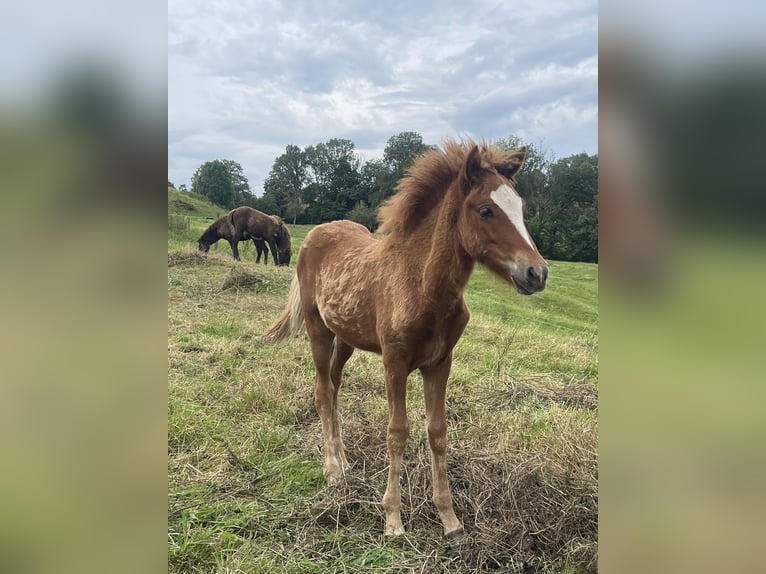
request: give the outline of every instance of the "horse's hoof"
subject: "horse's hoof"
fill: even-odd
[[[445,532],[445,536],[449,541],[452,544],[460,543],[464,536],[464,529],[462,525],[457,528],[449,532]]]
[[[403,525],[402,527],[394,528],[387,528],[384,532],[384,536],[387,537],[402,536],[405,532]]]

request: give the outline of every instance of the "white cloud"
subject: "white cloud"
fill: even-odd
[[[169,178],[177,183],[188,182],[195,169],[208,159],[225,158],[240,162],[257,193],[274,160],[288,144],[306,146],[340,136],[353,140],[366,159],[378,158],[388,138],[402,131],[417,131],[429,144],[464,134],[495,139],[515,133],[534,142],[544,138],[559,156],[558,149],[596,153],[597,51],[595,2],[526,2],[512,6],[494,0],[451,5],[392,1],[379,5],[346,1],[314,2],[170,0],[168,38],[169,104]]]
[[[547,63],[543,66],[534,68],[522,75],[525,85],[534,86],[541,86],[562,85],[573,81],[588,80],[595,81],[598,75],[598,60],[596,54],[578,62],[575,66],[565,66],[552,62]]]

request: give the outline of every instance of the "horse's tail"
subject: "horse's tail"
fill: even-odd
[[[261,341],[265,343],[274,343],[283,341],[287,339],[296,337],[304,329],[304,318],[301,305],[300,286],[297,273],[296,273],[291,283],[286,306],[282,314],[279,318],[261,337]]]

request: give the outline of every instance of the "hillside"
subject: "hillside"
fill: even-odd
[[[168,214],[200,218],[210,218],[214,219],[226,213],[228,209],[212,204],[208,199],[201,195],[196,193],[180,191],[172,187],[168,186]]]
[[[204,230],[215,220],[228,212],[226,208],[215,205],[199,194],[181,191],[169,186],[168,191],[168,250],[187,250],[196,247],[197,240]],[[216,245],[216,249],[225,247],[230,253],[230,249],[227,243],[223,241]]]

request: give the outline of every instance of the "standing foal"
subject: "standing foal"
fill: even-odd
[[[447,536],[459,536],[464,528],[455,514],[447,477],[445,396],[453,349],[470,318],[463,294],[477,260],[525,296],[542,290],[546,285],[548,268],[524,225],[523,201],[513,187],[512,179],[522,166],[527,149],[505,151],[470,142],[460,143],[448,140],[442,150],[432,150],[417,158],[406,177],[399,182],[398,191],[381,210],[381,241],[374,238],[364,226],[345,220],[316,226],[307,236],[301,248],[285,311],[264,335],[264,341],[277,342],[300,333],[305,324],[316,369],[315,402],[322,424],[324,443],[324,473],[329,484],[338,483],[348,466],[340,431],[337,404],[343,366],[356,348],[382,354],[389,410],[387,441],[390,459],[387,489],[382,500],[386,515],[385,535],[403,534],[399,480],[403,453],[410,432],[405,400],[408,374],[418,368],[423,376],[428,436],[432,454],[433,497]]]

